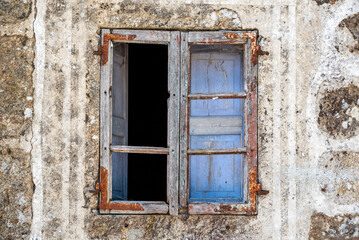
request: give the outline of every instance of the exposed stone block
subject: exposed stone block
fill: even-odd
[[[333,4],[337,1],[335,0],[316,0],[314,1],[318,4],[316,5],[323,5],[321,4],[329,3]]]
[[[0,141],[0,157],[1,161],[0,176],[1,187],[0,202],[0,239],[26,239],[30,234],[31,222],[32,214],[31,210],[33,189],[34,189],[32,179],[30,155],[19,148],[6,145]]]
[[[319,107],[320,109],[318,121],[319,125],[327,132],[332,136],[351,137],[357,134],[358,127],[359,123],[359,87],[353,84],[351,85],[333,90],[325,91],[322,98],[321,98]]]
[[[0,204],[0,239],[24,239],[28,238],[30,234],[32,213],[32,196],[34,188],[32,180],[31,164],[30,153],[26,151],[22,148],[22,144],[14,144],[19,142],[20,137],[25,134],[30,130],[32,115],[32,78],[34,53],[33,52],[33,40],[23,36],[2,36],[0,39],[0,113],[0,178],[1,185]]]
[[[0,1],[0,23],[9,23],[23,20],[27,18],[30,15],[31,11],[32,4],[32,0],[9,0],[5,1]]]
[[[1,138],[18,137],[16,136],[24,135],[26,130],[30,127],[32,115],[32,94],[33,90],[32,86],[33,58],[34,60],[33,45],[33,40],[28,38],[25,36],[5,36],[0,38],[0,67],[1,71],[0,80],[0,132]]]
[[[338,215],[330,217],[322,213],[317,213],[311,216],[311,226],[309,235],[309,239],[313,240],[328,239],[359,239],[359,215],[345,214],[347,215]]]
[[[356,45],[354,46],[354,50],[359,50],[359,13],[357,13],[355,14],[350,16],[344,19],[339,25],[341,27],[345,27],[350,31],[353,36],[354,40],[356,41]]]

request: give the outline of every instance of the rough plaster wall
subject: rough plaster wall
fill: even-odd
[[[22,233],[14,228],[22,226],[25,238],[29,233],[31,212],[32,216],[31,235],[33,239],[257,239],[358,238],[358,153],[357,104],[359,83],[357,27],[359,4],[356,0],[341,1],[319,0],[289,1],[284,0],[206,1],[95,1],[48,0],[34,3],[28,2],[10,1],[18,10],[18,15],[9,10],[11,16],[1,17],[11,21],[1,26],[1,41],[18,41],[18,37],[8,38],[15,35],[27,36],[29,50],[21,50],[27,61],[21,65],[29,68],[23,78],[27,80],[21,86],[34,87],[33,102],[9,90],[0,95],[1,100],[14,98],[17,106],[8,108],[18,111],[16,115],[7,110],[1,124],[24,132],[0,139],[1,146],[10,146],[17,142],[17,150],[4,150],[1,159],[9,159],[16,155],[22,164],[9,163],[0,173],[8,183],[17,184],[30,177],[29,165],[31,148],[32,178],[36,188],[32,196],[32,184],[24,184],[17,192],[9,191],[9,199],[14,199],[22,190],[26,196],[20,206],[12,209],[13,204],[7,204],[7,210],[1,213],[0,221],[14,221],[12,229],[1,223],[3,238],[22,238]],[[258,216],[101,216],[97,214],[97,196],[88,192],[93,186],[98,177],[99,157],[99,84],[100,76],[99,57],[91,55],[99,44],[99,32],[102,27],[117,28],[201,30],[206,29],[258,29],[260,34],[260,45],[271,55],[259,57],[259,181],[271,194],[259,197]],[[11,180],[5,175],[10,167],[24,170]],[[36,52],[32,86],[30,77],[32,73],[32,48]],[[25,224],[13,212],[20,209],[25,217]],[[29,14],[24,3],[36,8],[36,18],[33,23],[35,9]],[[26,115],[25,109],[33,109],[33,116]],[[30,145],[30,122],[31,118],[33,137]],[[8,81],[12,76],[5,76],[0,81]],[[18,122],[20,116],[27,120]],[[19,67],[12,64],[9,69]],[[26,90],[22,96],[29,96]]]
[[[32,1],[0,1],[0,180],[1,184],[0,191],[0,239],[18,239],[29,238],[31,231],[32,207],[31,208],[34,187],[32,179],[31,164],[31,121],[33,113],[33,87],[32,76],[34,69],[33,63],[34,57],[34,40],[32,26],[32,22],[34,17]]]

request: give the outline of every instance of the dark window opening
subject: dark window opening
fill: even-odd
[[[167,159],[167,155],[139,154],[128,154],[129,163],[128,174],[128,200],[145,201],[166,201],[166,171],[167,165],[166,163]]]
[[[144,146],[167,147],[167,100],[169,96],[168,91],[168,49],[167,45],[142,44],[129,44],[128,95],[128,146]],[[166,182],[167,155],[139,154],[128,154],[128,200],[166,201]]]

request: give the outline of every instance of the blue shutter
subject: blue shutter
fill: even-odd
[[[243,134],[244,130],[244,99],[212,99],[208,100],[191,100],[190,105],[190,149],[231,149],[244,147],[244,138]],[[213,201],[230,202],[243,202],[243,173],[244,155],[236,154],[230,155],[194,155],[190,156],[190,179],[189,202],[209,202]],[[202,52],[191,54],[191,85],[190,89],[191,93],[206,93],[243,92],[243,73],[242,54],[239,52],[235,53],[231,52]]]
[[[114,46],[113,57],[113,67],[112,90],[112,145],[128,145],[128,93],[127,95],[128,81],[127,70],[128,66],[127,55],[128,49],[127,44],[117,44]],[[128,160],[128,153],[114,153],[112,155],[112,200],[127,200],[127,182]]]

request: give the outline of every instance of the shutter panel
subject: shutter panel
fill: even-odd
[[[112,95],[112,145],[128,145],[128,97],[127,93],[128,83],[128,76],[127,72],[128,68],[128,44],[121,43],[123,44],[115,44],[113,56],[113,72]],[[112,200],[127,200],[127,182],[128,160],[128,153],[120,153],[112,152],[112,169],[113,167],[112,179],[113,183],[112,188],[113,191]]]
[[[211,99],[209,100],[191,100],[190,107],[190,149],[231,149],[244,147],[243,128],[244,99]],[[227,155],[196,155],[190,156],[190,183],[189,202],[208,202],[212,201],[225,202],[239,202],[243,201],[243,170],[244,156],[237,154],[231,154]],[[214,93],[237,92],[243,91],[243,85],[241,64],[242,58],[241,53],[230,53],[222,51],[215,52],[203,52],[191,54],[191,93]]]

